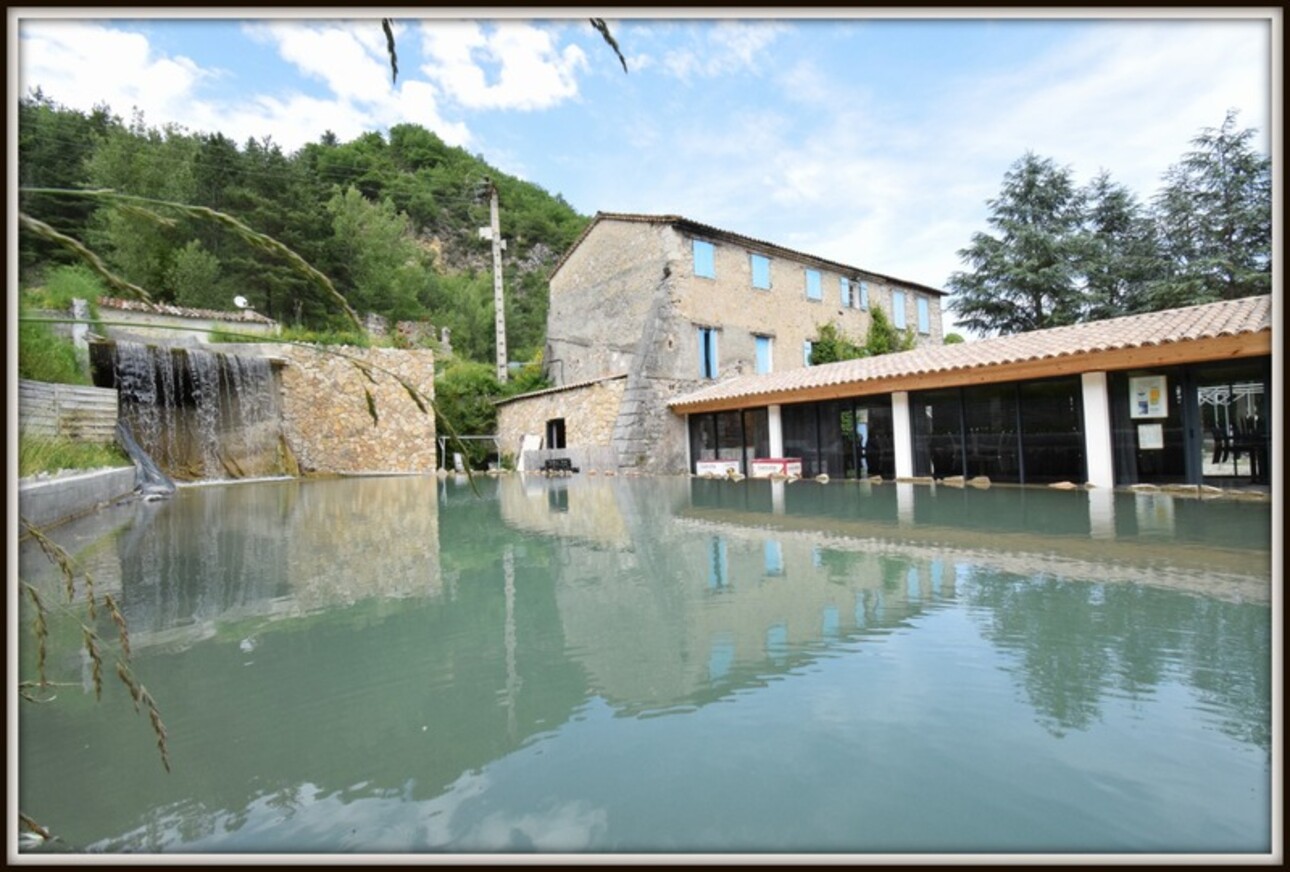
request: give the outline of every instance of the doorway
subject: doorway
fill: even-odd
[[[565,419],[561,418],[549,419],[546,424],[546,449],[562,449],[566,447],[565,423]]]

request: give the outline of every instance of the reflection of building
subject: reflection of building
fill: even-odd
[[[882,310],[899,330],[908,330],[920,346],[941,344],[941,291],[739,235],[680,217],[599,213],[552,273],[545,360],[558,390],[506,400],[499,408],[499,430],[505,451],[519,453],[522,435],[542,437],[544,449],[564,449],[579,458],[588,448],[612,449],[619,465],[657,472],[681,472],[686,466],[686,435],[683,423],[666,409],[667,400],[707,383],[746,374],[788,372],[809,366],[811,347],[830,322],[854,339],[863,341],[875,310]],[[769,447],[751,433],[749,446]],[[611,422],[607,431],[587,424]]]
[[[747,464],[751,434],[766,442],[770,455],[802,457],[805,475],[854,476],[875,470],[885,476],[988,477],[993,481],[1032,483],[1067,481],[1105,486],[1134,483],[1225,483],[1238,477],[1261,484],[1269,482],[1268,451],[1272,435],[1266,405],[1271,379],[1271,297],[1263,296],[1087,323],[948,346],[927,346],[906,352],[719,382],[669,401],[673,411],[688,418],[692,463],[707,446]],[[883,449],[872,464],[856,437],[864,419],[871,438],[879,437]],[[1156,391],[1151,402],[1134,396],[1140,384]],[[1218,429],[1234,417],[1237,423],[1226,432]],[[1214,405],[1223,390],[1222,413]]]

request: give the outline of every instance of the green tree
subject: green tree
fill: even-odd
[[[1151,292],[1151,308],[1162,308],[1270,293],[1271,285],[1271,178],[1269,158],[1253,150],[1254,128],[1237,129],[1237,111],[1231,110],[1219,128],[1206,128],[1192,140],[1193,149],[1166,173],[1165,184],[1155,200],[1155,216],[1168,272],[1155,283]]]
[[[422,252],[413,238],[407,216],[396,211],[392,201],[387,198],[376,204],[369,201],[353,186],[335,193],[325,206],[332,219],[332,245],[339,253],[338,283],[353,308],[360,313],[375,312],[394,320],[417,317],[422,310],[419,298],[425,286],[428,269]]]
[[[871,319],[864,347],[865,356],[873,356],[909,350],[916,346],[916,338],[912,329],[900,330],[893,325],[881,308],[874,307],[871,311]]]
[[[219,259],[204,249],[200,240],[194,239],[176,253],[167,272],[167,285],[176,303],[194,308],[217,309],[228,308],[229,301],[225,299],[219,282],[220,266]]]
[[[97,106],[89,115],[58,105],[38,88],[18,103],[18,181],[25,188],[79,188],[88,184],[87,162],[112,127],[121,125],[105,106]],[[23,193],[19,196],[20,211],[39,215],[58,231],[80,238],[94,209],[91,202],[41,194]],[[20,236],[20,266],[26,274],[44,263],[68,263],[68,253],[24,232]]]
[[[435,408],[437,432],[446,433],[454,431],[460,436],[489,435],[496,432],[497,412],[494,402],[505,394],[503,388],[496,376],[495,368],[487,364],[468,360],[457,360],[449,363],[435,380]],[[467,441],[463,445],[470,468],[482,468],[493,446],[487,442]]]
[[[955,295],[948,304],[962,326],[982,334],[1007,334],[1074,323],[1081,315],[1080,263],[1082,254],[1083,197],[1073,182],[1070,169],[1028,152],[1006,172],[1000,195],[988,202],[992,212],[988,220],[996,235],[975,233],[969,246],[957,252],[971,270],[954,272],[947,283]]]
[[[818,327],[818,334],[811,347],[811,365],[817,365],[867,356],[867,348],[851,340],[836,323],[831,321]]]
[[[1151,284],[1160,274],[1161,264],[1158,245],[1152,220],[1128,189],[1111,181],[1109,173],[1102,171],[1084,190],[1085,213],[1080,264],[1085,296],[1083,316],[1095,320],[1144,311],[1150,308],[1149,293]]]

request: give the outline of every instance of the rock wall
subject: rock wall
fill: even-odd
[[[273,352],[288,363],[281,371],[283,434],[301,473],[410,472],[432,472],[436,466],[436,432],[432,408],[423,413],[395,376],[400,377],[432,400],[434,395],[434,355],[432,351],[344,347],[313,349],[282,345]],[[371,365],[371,381],[355,366],[354,360]],[[369,411],[366,390],[372,395],[377,417],[375,423]]]

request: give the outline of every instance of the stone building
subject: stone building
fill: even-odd
[[[811,347],[823,326],[833,322],[848,336],[863,342],[875,308],[882,308],[896,327],[914,332],[918,346],[939,346],[942,341],[941,300],[945,292],[673,216],[598,213],[552,273],[545,359],[556,389],[508,399],[499,405],[499,435],[504,453],[520,454],[523,436],[540,443],[545,452],[581,459],[613,450],[618,467],[658,473],[682,473],[689,468],[686,422],[667,408],[672,398],[737,376],[785,372],[809,366]],[[530,469],[544,455],[527,458]]]

